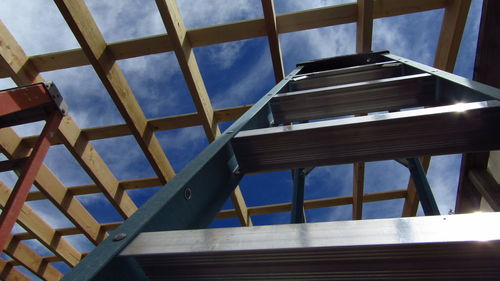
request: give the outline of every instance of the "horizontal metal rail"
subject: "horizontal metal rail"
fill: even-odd
[[[423,155],[434,155],[500,149],[500,133],[497,128],[500,121],[500,101],[488,101],[453,105],[422,109],[333,120],[244,131],[237,134],[233,141],[234,148],[241,170],[246,173],[348,163],[359,161],[376,161]]]

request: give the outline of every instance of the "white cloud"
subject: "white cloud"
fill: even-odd
[[[39,0],[35,1],[27,0],[3,0],[0,15],[1,19],[27,54],[32,55],[49,52],[80,47],[53,1],[47,0]],[[19,14],[22,10],[22,16]]]
[[[222,0],[213,0],[209,1],[201,0],[180,0],[178,3],[184,21],[187,28],[194,28],[225,23],[235,21],[253,18],[262,17],[263,15],[260,1],[256,0],[234,0],[230,1]]]

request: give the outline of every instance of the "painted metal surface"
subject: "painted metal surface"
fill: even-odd
[[[426,174],[419,159],[417,158],[408,158],[407,161],[409,170],[411,174],[411,177],[415,185],[421,205],[425,215],[440,215],[439,209],[433,195],[432,190],[427,179]]]
[[[2,213],[0,216],[0,250],[4,249],[5,245],[9,238],[12,229],[15,223],[32,185],[51,144],[51,140],[58,128],[63,116],[61,112],[57,111],[53,111],[43,129],[31,154],[26,162],[18,179],[6,203]]]
[[[306,222],[305,218],[304,209],[304,197],[305,177],[306,177],[305,173],[305,169],[301,168],[293,170],[292,174],[293,182],[292,204],[291,217],[291,223],[302,223]]]
[[[118,241],[113,241],[111,237],[105,240],[68,274],[62,280],[149,280],[141,268],[133,258],[125,257],[116,257],[139,233],[147,231],[194,229],[207,227],[220,210],[243,175],[238,170],[230,141],[240,130],[247,130],[256,128],[269,127],[271,121],[268,103],[271,98],[284,88],[293,76],[302,68],[298,67],[272,89],[193,160],[171,181],[161,189],[135,213],[114,232],[127,234],[124,238]],[[188,201],[185,197],[185,188],[191,189],[191,196]]]
[[[295,225],[302,227],[286,231],[290,226],[270,226],[267,231],[260,228],[180,231],[207,227],[245,173],[258,171],[310,167],[321,165],[410,157],[426,154],[439,154],[500,148],[500,133],[495,129],[500,119],[500,102],[486,100],[500,95],[498,90],[464,80],[383,52],[346,56],[303,63],[268,93],[190,163],[170,182],[156,194],[115,232],[120,234],[120,239],[108,238],[62,280],[192,280],[202,276],[206,280],[266,280],[277,279],[317,280],[374,279],[432,278],[440,277],[453,279],[497,276],[500,270],[495,261],[500,257],[499,230],[495,227],[485,231],[465,233],[466,230],[480,230],[491,226],[480,219],[460,216],[401,219],[335,223],[325,232],[319,224]],[[392,80],[406,80],[408,76],[420,79],[431,86],[414,97],[427,95],[432,106],[454,103],[467,96],[463,101],[484,101],[295,125],[272,127],[284,121],[270,101],[314,95],[318,91],[289,92],[293,88],[289,83],[293,78],[297,84],[307,80],[307,75],[320,76],[329,71],[346,74],[355,69],[368,68],[375,64],[381,65],[390,64],[400,70]],[[301,193],[296,192],[294,217],[299,214]],[[412,84],[392,91],[393,95],[415,89]],[[298,177],[295,181],[298,192],[303,183]],[[362,88],[350,98],[370,90]],[[487,247],[477,240],[490,240]],[[376,102],[380,97],[374,94],[370,102]],[[245,235],[245,231],[259,233],[255,236]],[[322,98],[332,98],[332,93],[327,93]],[[419,101],[415,106],[430,105]],[[340,88],[345,91],[346,86],[332,86]],[[308,105],[302,100],[299,105]]]
[[[56,86],[51,82],[44,83],[39,83],[27,86],[13,88],[0,91],[0,100],[2,101],[0,104],[0,128],[8,127],[37,121],[46,120],[54,110],[60,111],[64,114],[67,110],[67,107],[62,98]]]
[[[500,224],[490,224],[500,219],[500,212],[477,214],[386,219],[250,227],[246,228],[230,228],[184,231],[173,231],[142,233],[122,252],[122,256],[135,257],[151,280],[347,280],[415,280],[434,280],[438,277],[447,280],[494,279],[500,271],[498,260],[500,256]]]

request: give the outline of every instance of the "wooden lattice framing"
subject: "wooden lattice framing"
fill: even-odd
[[[7,280],[29,280],[26,276],[13,266],[22,265],[39,277],[46,280],[58,280],[63,275],[49,263],[63,261],[72,267],[87,254],[78,251],[65,239],[65,235],[83,234],[96,245],[122,222],[99,224],[96,220],[74,196],[101,192],[124,219],[128,218],[138,209],[125,190],[150,187],[164,184],[174,177],[175,173],[166,155],[155,136],[154,132],[200,125],[204,128],[208,140],[212,141],[220,135],[218,123],[236,120],[251,106],[247,105],[216,110],[212,106],[192,48],[234,41],[267,36],[276,82],[284,78],[279,34],[357,22],[356,51],[361,52],[371,51],[373,19],[438,9],[446,9],[436,52],[435,67],[448,71],[453,71],[471,0],[360,0],[354,3],[282,14],[275,14],[273,0],[262,0],[264,18],[259,18],[193,29],[185,28],[175,0],[156,0],[158,10],[168,33],[147,37],[109,43],[105,40],[83,0],[55,0],[60,11],[82,48],[31,56],[27,56],[4,24],[0,20],[0,78],[10,77],[18,86],[43,81],[42,72],[87,65],[91,65],[111,97],[126,123],[94,128],[79,128],[70,116],[65,117],[59,128],[59,137],[52,145],[63,144],[94,182],[92,185],[65,187],[49,168],[43,165],[34,183],[40,191],[30,193],[27,201],[48,199],[73,223],[74,227],[59,229],[52,228],[25,204],[18,221],[28,232],[12,235],[5,251],[13,260],[0,260],[0,278]],[[197,111],[193,113],[150,119],[146,118],[117,62],[119,60],[174,51]],[[133,135],[157,176],[119,182],[89,141],[119,137]],[[409,181],[407,189],[376,193],[364,194],[364,163],[354,163],[353,196],[348,196],[305,201],[304,208],[309,209],[345,205],[353,205],[353,219],[361,219],[363,203],[394,199],[405,198],[403,216],[415,216],[419,202],[413,183]],[[247,207],[241,191],[237,188],[231,198],[236,209],[220,211],[218,218],[238,217],[243,226],[252,225],[251,216],[289,211],[292,203]],[[38,136],[20,138],[11,128],[0,129],[0,151],[9,158],[16,159],[28,155]],[[22,241],[35,238],[53,252],[54,256],[40,257]],[[9,193],[9,188],[0,183],[0,204],[4,203]],[[423,166],[428,169],[430,157],[423,157]],[[471,174],[477,177],[480,172]]]

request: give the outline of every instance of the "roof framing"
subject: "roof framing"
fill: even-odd
[[[49,263],[63,261],[72,267],[86,254],[78,251],[65,239],[65,235],[83,234],[95,245],[108,236],[107,232],[119,226],[121,222],[100,224],[77,199],[77,195],[102,193],[125,220],[138,209],[125,190],[163,185],[176,175],[154,132],[202,125],[209,141],[215,140],[221,134],[217,123],[237,120],[251,105],[219,109],[213,109],[194,54],[194,48],[246,39],[267,36],[276,81],[280,81],[284,76],[279,34],[349,23],[357,23],[356,52],[368,52],[371,48],[373,19],[444,8],[445,12],[435,58],[435,67],[448,71],[454,68],[471,0],[360,0],[354,3],[282,14],[275,13],[273,0],[261,0],[264,17],[186,30],[175,0],[156,0],[158,9],[168,33],[122,41],[107,43],[83,0],[55,0],[56,4],[82,48],[31,56],[27,56],[4,24],[0,20],[0,78],[10,77],[18,86],[43,81],[42,72],[87,65],[91,65],[110,95],[126,123],[99,127],[80,129],[68,115],[59,127],[59,135],[52,145],[63,144],[92,179],[94,184],[66,188],[49,168],[43,164],[36,178],[35,184],[39,190],[29,194],[28,201],[49,199],[75,226],[66,228],[54,229],[42,220],[35,212],[25,205],[18,221],[28,232],[11,235],[6,252],[14,261],[0,260],[0,278],[7,280],[29,280],[26,276],[13,266],[23,265],[40,278],[48,280],[59,280],[63,274]],[[116,60],[120,60],[171,51],[175,52],[197,112],[151,119],[146,118]],[[133,135],[155,172],[157,177],[118,181],[104,161],[91,144],[92,140],[118,137]],[[320,208],[353,204],[353,219],[362,219],[362,203],[405,198],[403,216],[415,216],[418,205],[418,198],[411,178],[406,189],[364,194],[364,163],[354,163],[353,196],[305,200],[304,209]],[[220,211],[218,218],[238,217],[242,225],[252,225],[251,216],[290,211],[292,204],[288,203],[247,207],[239,186],[231,196],[235,209]],[[10,128],[0,130],[0,150],[9,158],[16,159],[28,156],[38,136],[21,138]],[[56,255],[49,257],[40,257],[22,241],[33,238],[37,239]],[[471,177],[480,188],[490,190],[494,184],[489,176],[482,171],[471,171]],[[5,199],[10,190],[0,182],[0,199]],[[430,157],[421,158],[425,170],[430,166]]]

